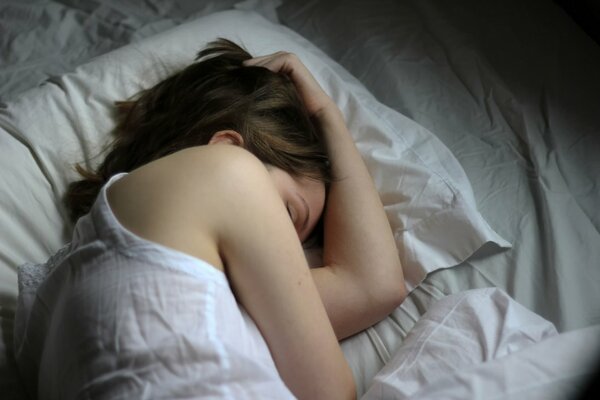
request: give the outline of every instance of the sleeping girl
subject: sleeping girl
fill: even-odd
[[[16,352],[19,369],[32,397],[53,399],[88,398],[215,398],[250,399],[269,398],[344,399],[356,397],[353,376],[338,343],[386,317],[406,296],[403,274],[393,236],[377,191],[347,129],[341,111],[295,55],[283,52],[254,58],[236,44],[220,38],[201,51],[196,62],[126,102],[117,103],[120,115],[115,139],[102,163],[93,171],[77,166],[83,180],[71,183],[65,199],[75,225],[72,241],[45,264],[52,271],[40,286],[34,303],[18,310],[17,318],[26,324],[25,336]],[[318,236],[323,245],[323,266],[309,269],[302,247]]]

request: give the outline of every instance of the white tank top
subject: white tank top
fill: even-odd
[[[107,188],[126,173],[114,175],[104,186],[90,212],[77,222],[71,242],[44,265],[24,265],[16,325],[16,359],[23,378],[32,395],[44,399],[66,399],[77,398],[114,399],[200,398],[221,399],[285,399],[294,398],[279,376],[265,341],[253,321],[237,302],[228,284],[225,274],[200,259],[139,237],[120,224],[110,209],[106,195]],[[43,281],[31,279],[32,273],[45,275]]]

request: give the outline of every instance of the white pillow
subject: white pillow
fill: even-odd
[[[381,194],[397,243],[408,285],[412,289],[422,281],[428,272],[457,265],[489,241],[506,248],[508,243],[495,233],[477,211],[471,187],[463,170],[449,150],[431,133],[414,122],[378,102],[358,81],[309,42],[283,26],[274,24],[254,13],[232,10],[204,17],[98,57],[70,73],[29,91],[0,111],[0,140],[10,141],[12,149],[3,146],[0,158],[3,169],[1,194],[0,224],[4,227],[0,250],[2,267],[14,268],[25,261],[42,262],[70,238],[71,226],[66,223],[66,212],[60,200],[69,182],[78,178],[71,167],[74,163],[95,155],[107,141],[114,122],[113,101],[124,99],[164,78],[176,69],[191,63],[198,50],[217,37],[226,37],[244,46],[255,56],[281,50],[291,51],[299,56],[341,108],[363,156]],[[90,163],[98,164],[99,156]]]

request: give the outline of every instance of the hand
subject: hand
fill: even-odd
[[[243,65],[250,66],[264,67],[276,73],[282,73],[287,75],[293,82],[308,112],[311,117],[317,117],[324,111],[333,107],[337,107],[331,98],[324,91],[310,72],[295,54],[281,51],[269,55],[261,56],[244,61]]]

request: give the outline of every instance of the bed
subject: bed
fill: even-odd
[[[411,292],[403,304],[382,322],[341,343],[354,372],[358,394],[367,398],[440,398],[442,388],[456,388],[447,398],[476,397],[475,389],[465,391],[465,382],[477,383],[509,398],[527,393],[528,398],[572,395],[583,385],[598,350],[600,315],[600,124],[600,46],[582,31],[559,6],[549,1],[462,1],[459,5],[437,0],[409,1],[184,1],[146,2],[108,1],[5,2],[0,7],[0,164],[2,168],[0,195],[0,391],[4,398],[25,398],[13,355],[18,267],[26,262],[42,262],[67,242],[72,228],[59,201],[69,181],[77,177],[68,165],[94,156],[108,136],[113,118],[110,100],[130,95],[190,59],[189,52],[217,35],[232,35],[258,55],[284,46],[300,55],[343,111],[378,186],[395,233]],[[478,320],[498,320],[495,326],[522,333],[531,327],[536,334],[516,342],[539,342],[544,345],[519,354],[523,358],[461,371],[411,391],[373,391],[398,374],[398,357],[407,357],[419,333],[451,304],[472,304],[479,303]],[[541,365],[529,372],[545,383],[541,392],[512,392],[485,381],[519,365],[546,360],[552,352],[572,368],[570,375],[539,376]],[[511,307],[496,302],[485,308],[486,300],[506,298],[499,292],[510,295]],[[542,320],[522,317],[533,312]],[[429,392],[417,392],[427,385]]]

